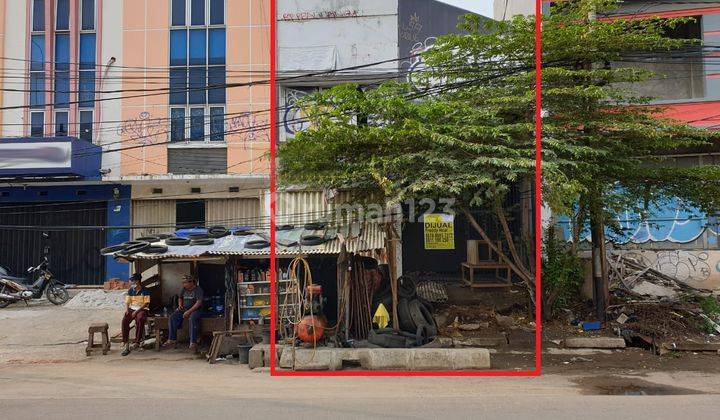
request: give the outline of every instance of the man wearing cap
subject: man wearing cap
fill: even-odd
[[[133,320],[135,321],[135,340],[133,344],[133,348],[138,348],[144,336],[144,328],[147,317],[147,312],[150,302],[150,293],[146,288],[142,286],[142,278],[139,273],[135,273],[130,278],[130,287],[126,296],[126,307],[124,316],[122,322],[122,335],[123,347],[122,356],[127,356],[130,352],[129,334],[130,330],[130,325]]]
[[[189,324],[189,335],[190,343],[189,347],[191,351],[197,351],[197,344],[199,339],[201,311],[204,296],[204,292],[197,284],[197,279],[190,275],[185,275],[182,283],[183,289],[178,300],[178,309],[170,316],[169,323],[169,338],[165,346],[175,347],[177,342],[177,331],[182,327],[184,320],[188,320]]]

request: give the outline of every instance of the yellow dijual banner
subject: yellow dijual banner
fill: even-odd
[[[424,214],[424,241],[425,249],[430,250],[450,250],[455,249],[454,228],[454,215],[446,214]]]

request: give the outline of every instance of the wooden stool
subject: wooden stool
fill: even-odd
[[[88,331],[88,342],[86,350],[86,355],[90,356],[93,348],[102,348],[103,355],[107,355],[110,348],[110,344],[108,332],[109,327],[107,323],[94,323],[89,326]],[[94,342],[94,336],[96,332],[101,334],[102,343],[95,345]]]

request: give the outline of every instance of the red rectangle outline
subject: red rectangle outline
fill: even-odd
[[[270,244],[271,333],[270,354],[276,356],[276,304],[277,300],[276,277],[276,162],[278,125],[276,73],[277,67],[277,21],[277,0],[270,0],[270,99],[271,103],[270,130]],[[430,371],[384,370],[366,371],[295,371],[277,370],[277,357],[270,357],[270,376],[324,377],[335,376],[372,376],[376,377],[395,376],[456,376],[460,377],[477,376],[497,377],[501,376],[524,377],[532,377],[541,375],[542,367],[542,338],[541,307],[537,303],[535,313],[536,326],[535,337],[535,368],[531,370],[496,370]],[[534,219],[535,235],[535,302],[542,302],[541,255],[541,163],[542,151],[541,147],[542,103],[541,89],[542,47],[542,0],[536,0],[535,11],[536,20],[535,25],[536,40],[535,47],[535,66],[536,70],[535,81],[535,183],[535,215]]]

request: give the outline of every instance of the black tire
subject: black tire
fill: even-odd
[[[293,230],[295,226],[291,225],[280,225],[275,227],[277,231],[282,231]]]
[[[329,240],[324,237],[325,236],[313,235],[308,235],[301,237],[299,243],[304,246],[314,246],[323,244]]]
[[[304,229],[309,230],[320,230],[324,229],[328,225],[325,223],[319,222],[316,222],[312,223],[308,223],[304,225]]]
[[[428,326],[424,325],[418,327],[416,334],[415,341],[416,346],[421,346],[425,344],[429,341],[429,330]]]
[[[209,229],[208,234],[213,238],[221,238],[229,235],[230,231],[226,228],[222,226],[214,226]]]
[[[190,246],[197,245],[201,245],[206,246],[215,244],[214,243],[214,239],[210,238],[203,238],[201,239],[194,239],[190,241]]]
[[[168,247],[164,245],[152,245],[144,251],[145,253],[150,254],[163,254],[167,252],[168,251]]]
[[[398,303],[398,311],[397,309],[399,325],[401,329],[405,331],[413,333],[416,332],[417,328],[413,321],[412,317],[410,313],[407,299],[400,299]]]
[[[164,240],[166,245],[177,246],[182,246],[189,245],[191,241],[187,238],[177,237],[172,237]]]
[[[260,240],[252,240],[245,243],[245,248],[252,249],[262,249],[266,248],[270,246],[269,242],[263,239],[258,239]]]
[[[65,303],[69,300],[69,294],[66,289],[60,286],[51,283],[46,290],[46,296],[49,301],[55,305],[61,305]]]
[[[434,320],[431,313],[427,309],[419,300],[413,300],[408,303],[408,309],[413,322],[417,328],[425,327],[427,331],[426,337],[434,337],[437,333]]]
[[[368,334],[368,342],[386,348],[407,348],[407,340],[404,336],[391,332],[387,332],[379,333],[372,329]]]
[[[104,256],[107,256],[112,255],[116,253],[125,249],[127,245],[121,244],[119,245],[115,245],[103,248],[100,250],[100,254]]]
[[[193,233],[195,234],[191,234],[187,235],[187,239],[188,237],[190,240],[194,240],[207,239],[212,237],[209,234],[205,233]]]
[[[411,299],[415,298],[416,294],[416,285],[415,281],[407,277],[400,277],[398,280],[398,295],[403,298],[407,299]]]
[[[237,230],[233,232],[233,235],[236,236],[249,236],[254,234],[255,233],[248,229],[244,230]]]
[[[151,242],[156,242],[160,240],[160,237],[155,235],[147,235],[149,236],[144,236],[136,239],[136,241]]]
[[[14,301],[4,299],[0,299],[0,309],[4,308],[11,304]],[[0,288],[0,293],[6,293],[7,289],[7,286],[3,285]]]
[[[147,249],[152,245],[148,242],[137,242],[137,243],[130,245],[126,246],[124,250],[120,252],[123,255],[130,255],[145,251]]]
[[[157,237],[161,240],[167,239],[172,237],[175,236],[171,234],[161,233],[159,234],[158,234],[153,235]]]

